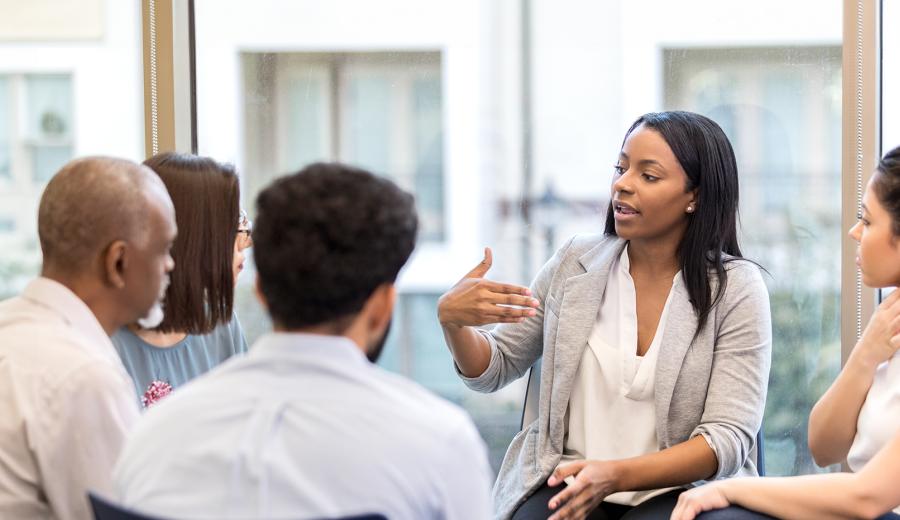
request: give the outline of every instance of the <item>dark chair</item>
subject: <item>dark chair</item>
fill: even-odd
[[[133,511],[126,509],[122,506],[113,503],[93,493],[88,493],[89,499],[94,515],[95,520],[165,520],[159,517],[152,517]]]
[[[343,517],[338,519],[331,519],[334,520],[387,520],[387,518],[380,514],[367,514],[363,515],[347,517]]]
[[[89,498],[93,511],[95,520],[165,520],[159,517],[152,517],[126,509],[119,505],[110,502],[92,493],[89,493]],[[380,514],[366,514],[354,516],[344,517],[331,520],[387,520],[386,517]]]
[[[348,517],[344,517],[337,519],[332,520],[387,520],[386,517],[380,514],[366,514],[364,515],[354,516]]]
[[[529,372],[525,398],[520,426],[520,430],[533,421],[538,417],[541,371],[541,358],[532,367]],[[765,476],[765,466],[764,441],[762,427],[756,436],[757,456],[757,469],[760,476]]]

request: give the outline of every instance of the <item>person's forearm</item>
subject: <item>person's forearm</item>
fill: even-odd
[[[808,430],[808,443],[815,462],[821,467],[842,462],[846,457],[856,433],[856,426],[859,413],[873,380],[875,368],[859,356],[851,355],[850,359],[835,381],[814,407],[810,414]]]
[[[743,478],[721,481],[717,484],[730,503],[783,519],[839,519],[874,518],[886,511],[869,491],[861,489],[856,475],[847,473],[828,474],[785,478]]]
[[[687,441],[659,452],[632,458],[616,461],[618,476],[617,491],[631,491],[655,489],[678,486],[709,478],[717,472],[718,462],[714,452],[702,436],[697,436]]]
[[[489,365],[491,357],[490,345],[485,337],[473,327],[461,327],[450,324],[442,324],[442,328],[445,339],[457,366],[463,375],[470,378],[477,377],[483,374]]]

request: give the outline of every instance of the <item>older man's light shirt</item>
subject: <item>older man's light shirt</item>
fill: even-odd
[[[92,518],[86,496],[88,489],[110,495],[112,468],[121,449],[126,433],[139,416],[134,398],[134,387],[105,332],[85,303],[63,285],[46,278],[31,281],[21,296],[0,303],[0,518],[22,520],[35,519],[86,520]]]
[[[462,410],[434,396],[416,384],[369,363],[357,346],[343,337],[302,334],[271,334],[258,341],[243,358],[233,359],[185,386],[149,411],[129,439],[113,478],[123,503],[147,514],[176,518],[328,518],[369,512],[382,513],[393,520],[414,519],[480,519],[490,517],[489,494],[491,479],[485,447],[470,419]]]

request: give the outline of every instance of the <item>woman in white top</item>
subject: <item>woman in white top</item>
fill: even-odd
[[[691,520],[702,511],[722,510],[704,514],[701,518],[758,518],[762,516],[727,506],[732,504],[782,518],[872,518],[879,517],[900,519],[900,515],[886,512],[900,510],[900,364],[896,353],[900,345],[900,291],[895,290],[879,305],[837,379],[812,410],[809,421],[809,446],[817,464],[825,466],[846,461],[853,473],[839,473],[785,478],[741,479],[707,485],[683,494],[672,519]],[[897,287],[900,283],[900,146],[884,155],[866,189],[858,221],[848,233],[858,243],[857,260],[863,283],[871,287]]]
[[[686,111],[645,114],[628,130],[615,167],[604,234],[573,237],[541,270],[529,288],[485,280],[492,259],[487,249],[484,261],[441,298],[437,313],[463,382],[477,391],[492,392],[525,374],[538,358],[543,358],[538,419],[527,426],[510,444],[493,491],[496,518],[640,518],[668,516],[681,489],[696,481],[740,475],[756,475],[754,439],[762,419],[770,359],[771,335],[768,296],[757,265],[742,260],[736,233],[738,182],[734,152],[722,129],[710,119]],[[490,332],[474,327],[499,322]]]

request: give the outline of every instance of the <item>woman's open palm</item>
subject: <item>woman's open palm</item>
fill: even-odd
[[[477,326],[496,323],[517,323],[535,315],[539,302],[531,296],[531,291],[527,287],[496,282],[484,278],[492,264],[492,251],[486,247],[483,260],[470,271],[438,300],[438,316],[442,325],[451,325],[459,327],[470,326]]]

